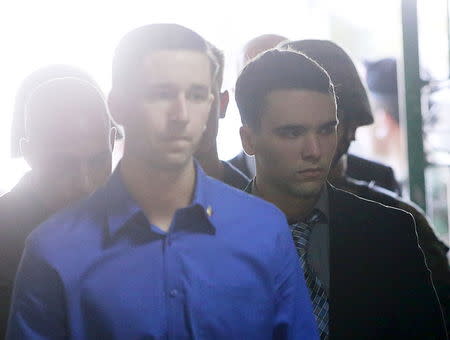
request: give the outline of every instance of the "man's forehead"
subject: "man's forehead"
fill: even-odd
[[[316,125],[325,124],[336,119],[336,109],[334,100],[331,94],[316,91],[301,89],[282,89],[269,92],[265,97],[264,104],[265,109],[262,117],[267,116],[268,120],[279,125],[291,124],[296,125]]]
[[[170,49],[166,50],[160,50],[154,51],[145,56],[143,60],[143,69],[146,83],[158,83],[170,81],[190,81],[204,83],[205,81],[209,85],[211,81],[211,62],[206,52],[192,50],[178,49]]]

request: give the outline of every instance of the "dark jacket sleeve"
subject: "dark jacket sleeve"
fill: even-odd
[[[444,319],[435,290],[432,283],[431,274],[425,263],[424,255],[418,244],[416,228],[414,220],[412,216],[401,211],[392,210],[397,216],[391,219],[397,224],[393,238],[393,246],[396,254],[393,258],[393,271],[395,280],[394,284],[398,295],[396,298],[396,316],[399,327],[399,338],[411,338],[411,335],[418,339],[447,339]]]

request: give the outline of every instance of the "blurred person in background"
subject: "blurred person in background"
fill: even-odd
[[[369,147],[368,153],[371,158],[384,163],[388,164],[393,167],[395,175],[400,183],[405,183],[407,176],[407,155],[404,142],[405,138],[405,132],[400,123],[398,96],[397,73],[397,63],[395,58],[384,58],[378,60],[365,62],[366,76],[369,97],[373,108],[374,118],[374,124],[368,128],[361,130],[361,134],[364,134],[364,138]]]
[[[106,181],[111,172],[111,153],[114,134],[104,97],[92,83],[82,79],[66,77],[49,80],[40,84],[28,79],[25,83],[33,82],[36,86],[26,97],[23,113],[24,130],[19,133],[21,137],[21,152],[31,169],[11,191],[0,197],[0,335],[4,338],[14,277],[25,245],[25,239],[36,227],[56,212],[92,192]],[[66,72],[46,73],[47,75],[70,74],[71,68],[64,68]]]
[[[100,88],[94,80],[87,72],[75,66],[64,64],[51,64],[35,70],[23,80],[16,94],[12,117],[10,142],[11,154],[11,158],[17,158],[23,156],[20,146],[20,142],[25,136],[25,107],[28,100],[34,89],[35,89],[44,82],[55,78],[72,77],[79,78],[91,83],[95,87]]]
[[[206,174],[238,189],[244,189],[249,182],[249,178],[229,162],[220,160],[218,156],[217,145],[217,137],[219,124],[219,120],[225,117],[226,112],[229,100],[229,95],[228,91],[221,91],[224,69],[224,56],[223,52],[209,42],[211,51],[216,60],[218,67],[212,86],[212,90],[214,97],[206,128],[194,157],[200,162],[200,163]]]

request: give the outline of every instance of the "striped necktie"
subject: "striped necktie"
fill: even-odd
[[[310,292],[313,308],[313,312],[316,318],[317,323],[320,336],[322,340],[328,339],[329,335],[329,330],[328,326],[329,322],[329,310],[328,297],[325,289],[321,281],[307,260],[307,253],[308,245],[312,229],[321,220],[322,214],[316,208],[307,219],[305,222],[297,222],[291,225],[291,229],[295,245],[300,258],[300,262],[304,273],[306,284]]]

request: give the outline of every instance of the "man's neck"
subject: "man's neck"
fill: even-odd
[[[195,183],[195,171],[194,164],[192,160],[182,167],[175,169],[165,169],[153,167],[138,157],[130,156],[125,153],[120,165],[120,170],[125,184],[132,197],[135,199],[151,223],[165,231],[168,231],[175,211],[190,204],[193,195]]]
[[[309,198],[305,198],[288,194],[269,185],[265,185],[264,181],[258,181],[258,176],[256,176],[253,183],[252,193],[272,203],[284,212],[288,221],[293,221],[304,220],[310,213],[313,209],[319,198],[320,194],[314,197]]]
[[[57,199],[52,193],[49,189],[47,185],[48,181],[44,180],[32,170],[27,174],[26,173],[28,184],[27,189],[30,195],[37,198],[38,202],[35,203],[40,205],[41,209],[46,212],[49,216],[54,213],[61,209],[65,206],[62,201]]]
[[[218,156],[217,150],[216,146],[207,152],[201,153],[196,154],[196,159],[197,159],[207,175],[219,180],[222,181],[224,180],[224,167]]]

